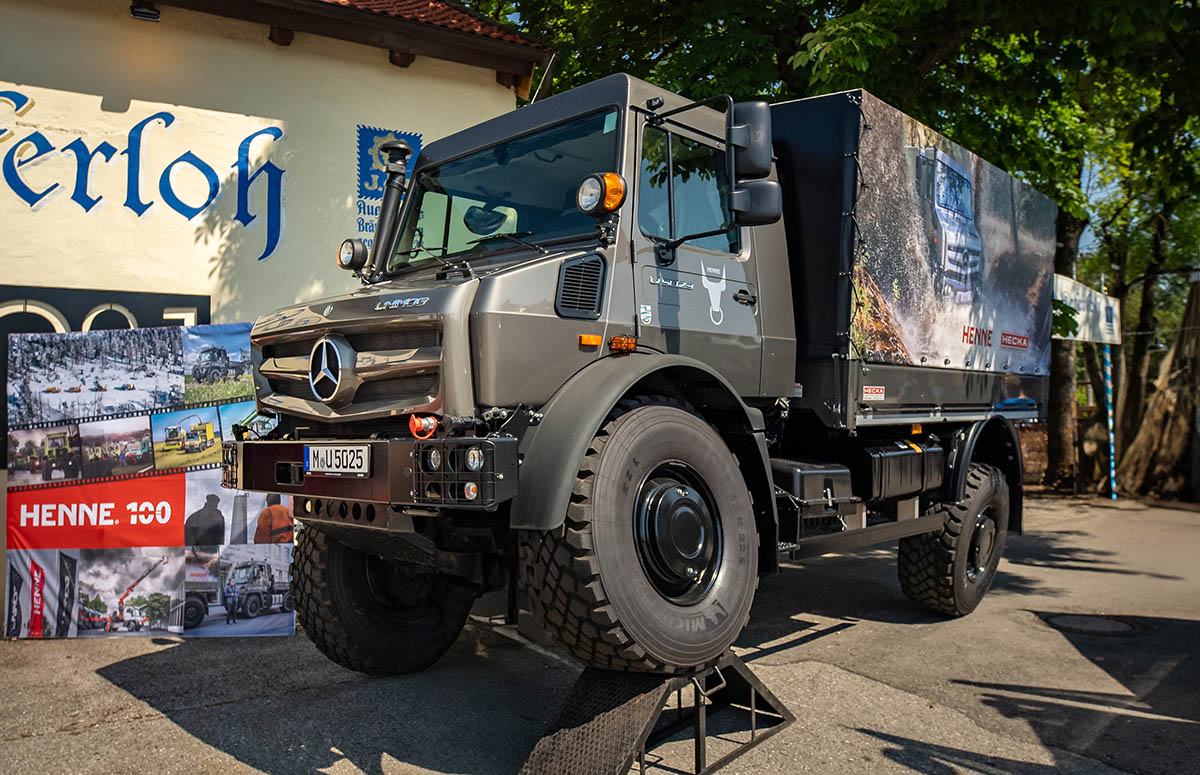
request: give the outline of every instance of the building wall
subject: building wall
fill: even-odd
[[[388,129],[424,143],[514,108],[513,92],[497,84],[492,70],[419,57],[406,69],[389,64],[385,50],[297,33],[288,48],[269,43],[267,27],[163,6],[159,24],[131,20],[128,0],[6,0],[0,7],[0,163],[0,220],[5,284],[210,295],[213,322],[247,321],[273,308],[354,287],[357,281],[334,265],[336,246],[347,236],[369,236],[371,199],[360,200],[359,174],[371,176],[369,160],[360,164],[359,141],[375,146]]]

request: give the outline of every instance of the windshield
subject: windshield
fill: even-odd
[[[958,213],[969,219],[973,217],[971,184],[967,179],[953,170],[948,166],[939,162],[936,183],[936,199],[938,205]]]
[[[452,256],[470,257],[516,246],[509,240],[496,239],[477,243],[471,242],[490,235],[514,233],[530,242],[594,233],[596,220],[578,210],[575,199],[578,186],[588,174],[615,170],[617,149],[617,111],[608,109],[484,149],[415,175],[409,196],[416,198],[407,208],[395,250],[386,266],[389,274]]]
[[[232,578],[235,583],[244,583],[250,579],[253,571],[253,566],[240,566],[235,568],[232,574]]]

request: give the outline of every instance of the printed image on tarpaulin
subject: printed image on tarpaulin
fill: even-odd
[[[293,548],[291,542],[284,544],[196,546],[186,548],[184,635],[188,637],[217,637],[291,635],[296,630],[290,571]]]
[[[51,638],[74,637],[77,633],[76,612],[75,608],[78,583],[79,550],[11,550],[6,553],[9,569],[7,604],[4,633],[6,637],[37,638]]]
[[[866,127],[861,130],[854,238],[854,309],[851,328],[852,353],[863,360],[906,365],[1037,375],[1048,375],[1053,275],[1049,258],[1054,255],[1056,206],[1050,199],[924,125],[863,93],[862,110]]]
[[[178,327],[164,327],[57,334],[23,334],[10,336],[8,370],[8,422],[10,426],[114,415],[182,404],[184,400],[182,343]]]
[[[180,547],[145,547],[134,549],[93,549],[80,551],[79,599],[80,611],[79,637],[110,636],[139,636],[182,632],[183,604],[184,550]]]

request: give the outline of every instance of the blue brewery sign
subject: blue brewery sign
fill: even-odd
[[[415,161],[421,149],[422,134],[384,129],[358,124],[357,129],[356,162],[357,176],[357,236],[370,247],[386,180],[386,170],[381,148],[383,144],[391,140],[401,140],[409,144],[413,151],[408,161],[408,175],[411,179]]]
[[[87,214],[104,199],[104,194],[94,194],[89,187],[90,172],[96,156],[109,163],[117,155],[126,157],[127,181],[123,206],[141,218],[154,202],[154,191],[142,188],[142,152],[145,134],[152,129],[170,127],[177,119],[171,112],[159,111],[139,121],[128,130],[125,149],[120,150],[105,140],[91,147],[81,136],[57,148],[41,131],[33,131],[16,140],[10,147],[0,163],[4,180],[10,190],[32,210],[37,210],[65,181],[55,182],[39,190],[25,182],[21,169],[56,152],[73,154],[76,168],[70,199]],[[237,205],[234,219],[247,229],[263,214],[266,226],[266,243],[259,260],[264,260],[274,253],[283,235],[284,170],[268,160],[251,170],[250,157],[253,144],[260,136],[272,143],[283,138],[283,130],[269,125],[246,136],[239,144],[234,165]],[[167,206],[190,221],[213,206],[223,193],[220,178],[214,167],[188,149],[165,166],[158,177],[157,192]],[[172,173],[178,167],[192,167],[209,185],[202,201],[186,202],[176,192],[172,182]],[[32,99],[18,91],[0,90],[0,102],[9,103],[17,116],[24,116],[34,104]],[[266,185],[266,213],[252,213],[251,188],[261,177]],[[10,139],[15,132],[0,125],[0,141]]]

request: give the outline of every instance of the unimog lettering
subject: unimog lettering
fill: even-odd
[[[267,570],[238,569],[254,606],[287,605],[295,588],[298,622],[325,654],[344,666],[376,674],[410,673],[430,666],[453,645],[479,595],[516,583],[531,621],[582,662],[602,669],[678,673],[722,658],[749,618],[758,578],[793,560],[899,540],[899,584],[909,598],[950,617],[969,614],[991,586],[1008,531],[1021,528],[1020,453],[1013,422],[1043,415],[1048,367],[1055,205],[1010,176],[860,89],[773,105],[722,96],[694,101],[626,75],[615,75],[550,97],[423,146],[417,159],[400,139],[380,142],[386,175],[379,204],[357,214],[370,242],[348,238],[338,249],[338,265],[360,279],[362,289],[268,314],[255,323],[250,342],[258,410],[279,420],[264,437],[230,439],[223,450],[223,485],[290,496],[298,520],[293,584],[252,582]],[[186,621],[201,621],[217,593],[189,600]],[[1000,335],[1007,359],[979,358],[994,329]],[[323,380],[318,350],[333,349],[337,379]]]

